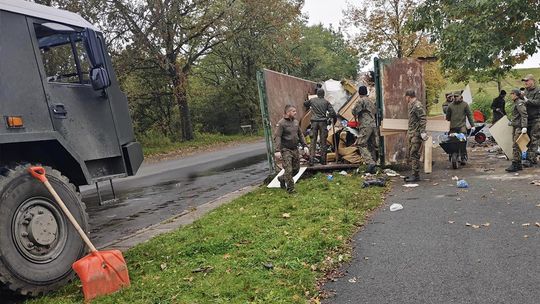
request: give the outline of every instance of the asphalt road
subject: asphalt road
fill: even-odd
[[[408,189],[402,186],[403,182],[396,181],[383,208],[377,211],[364,229],[355,236],[353,242],[354,249],[352,262],[342,268],[344,276],[326,284],[323,289],[334,295],[327,299],[327,303],[540,303],[540,228],[534,224],[540,222],[539,187],[528,183],[535,179],[540,179],[540,169],[522,171],[518,176],[506,173],[504,169],[510,163],[488,152],[486,148],[477,148],[471,155],[470,163],[464,168],[457,170],[450,169],[446,158],[441,150],[437,151],[438,159],[433,174],[423,176],[431,180],[419,182],[420,187]],[[464,179],[470,184],[470,189],[458,189],[452,179],[454,175]],[[394,203],[402,204],[405,209],[391,213],[388,207]]]
[[[268,166],[266,160],[266,150],[264,141],[252,144],[244,144],[209,153],[204,153],[180,159],[164,161],[143,165],[136,176],[114,181],[115,190],[119,201],[113,203],[99,206],[95,188],[91,187],[82,187],[83,200],[86,204],[90,219],[91,232],[90,236],[98,247],[152,225],[217,198],[223,195],[250,185],[260,183],[268,176]],[[100,187],[105,200],[111,198],[109,183],[102,183]]]

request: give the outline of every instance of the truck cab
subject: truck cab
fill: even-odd
[[[19,0],[0,0],[0,282],[6,287],[21,294],[34,295],[45,293],[55,289],[73,278],[71,264],[85,253],[84,245],[46,189],[30,176],[25,169],[36,164],[45,166],[51,183],[84,228],[88,230],[87,215],[78,190],[79,186],[136,174],[143,160],[141,145],[135,139],[126,98],[120,89],[105,44],[104,36],[96,27],[78,15],[70,12]]]

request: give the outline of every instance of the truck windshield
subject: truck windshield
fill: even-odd
[[[68,27],[62,27],[63,31],[57,31],[48,26],[40,24],[34,24],[36,34],[46,76],[48,82],[61,83],[90,84],[89,76],[90,66],[83,38],[83,33],[74,29],[70,31],[63,30]]]

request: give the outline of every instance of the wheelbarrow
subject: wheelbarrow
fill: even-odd
[[[466,145],[467,147],[467,138],[465,134],[457,133],[462,135],[460,136],[456,136],[456,133],[450,133],[444,140],[439,140],[439,144],[443,150],[447,153],[453,169],[458,169],[460,165],[462,166],[466,164],[467,158]]]

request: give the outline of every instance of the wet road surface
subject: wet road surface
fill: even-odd
[[[115,189],[118,201],[100,206],[94,188],[88,188],[82,189],[90,220],[91,231],[90,235],[97,247],[103,246],[113,241],[131,234],[139,230],[158,223],[215,199],[223,195],[248,186],[261,183],[268,176],[268,166],[263,142],[230,148],[222,151],[190,157],[184,159],[161,162],[145,166],[136,177],[115,181]],[[105,199],[111,196],[108,184],[104,183],[100,188]]]

